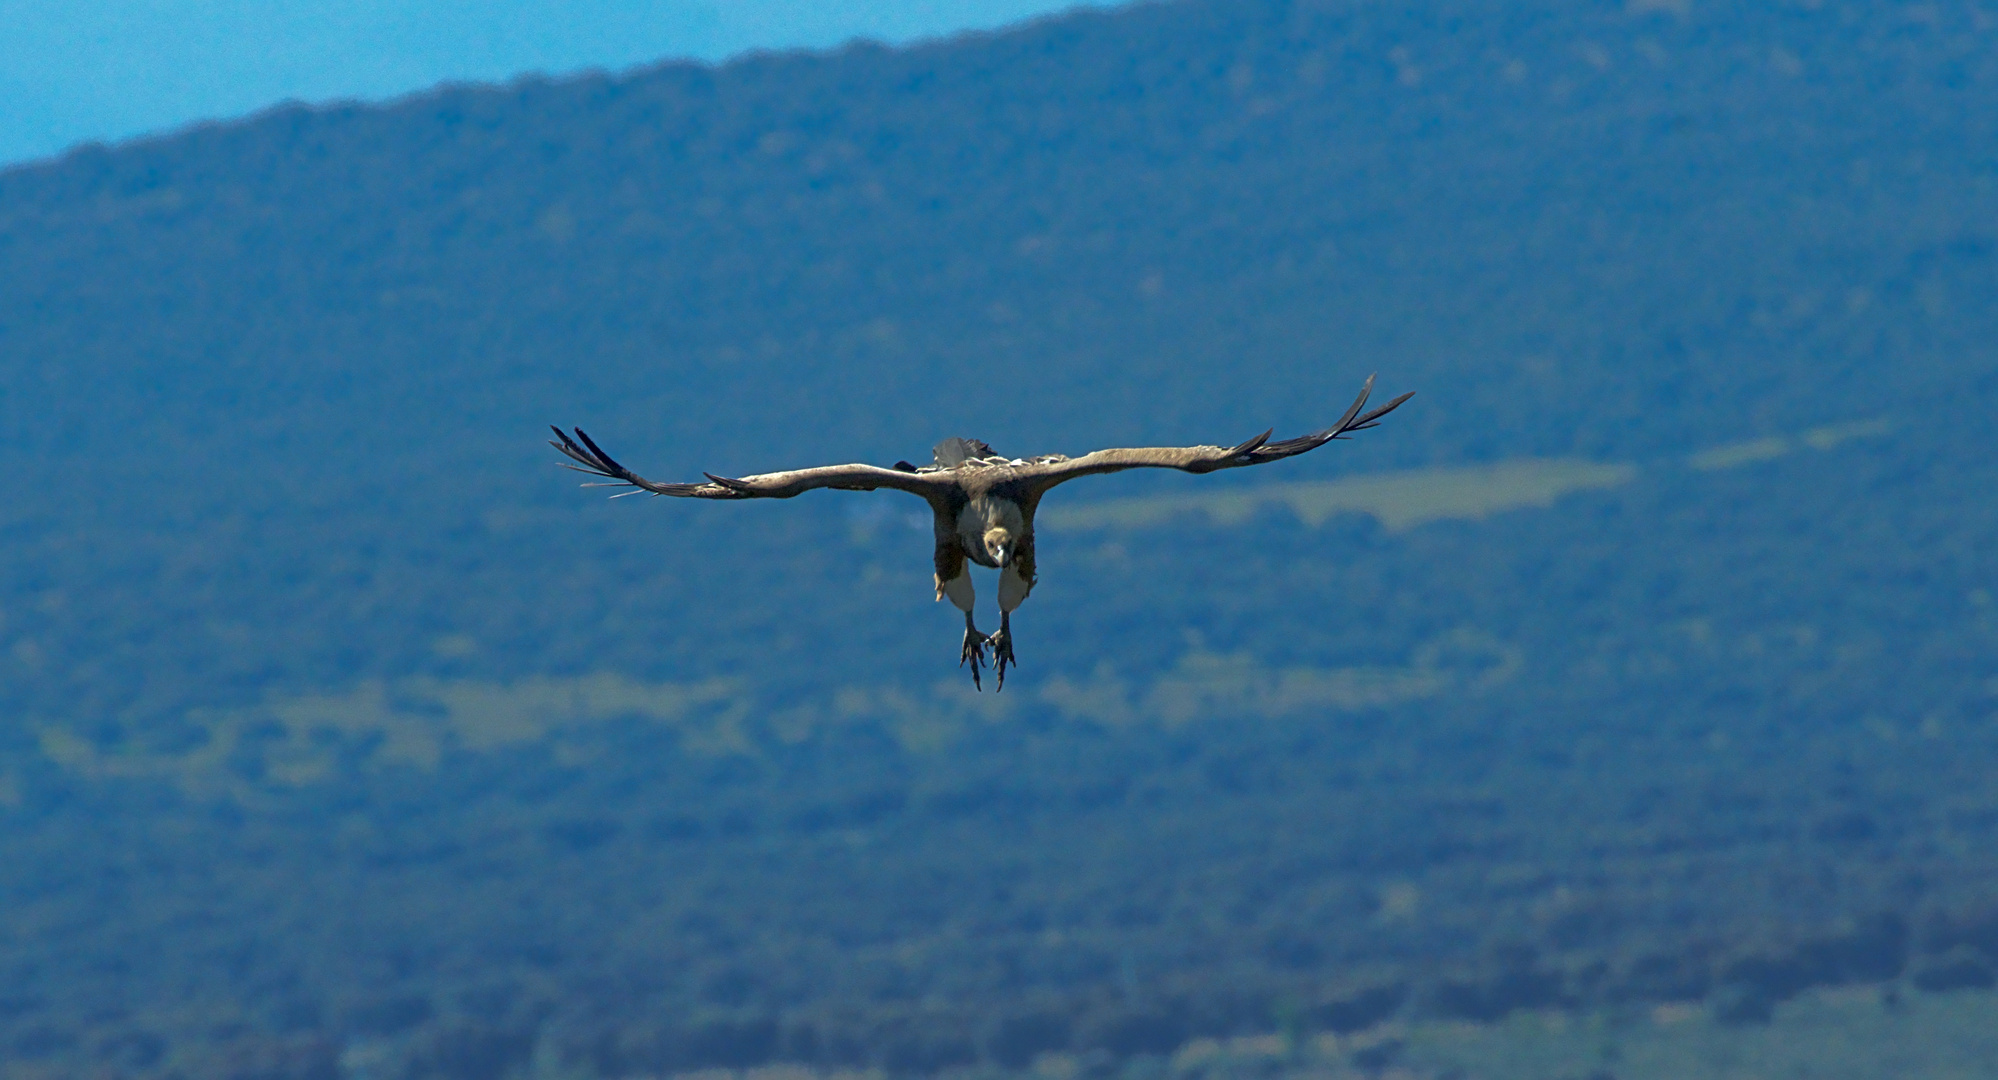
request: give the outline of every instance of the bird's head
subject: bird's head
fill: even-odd
[[[986,552],[996,566],[1003,568],[1008,565],[1015,549],[1015,539],[1011,530],[1004,527],[993,527],[984,532],[983,541]]]

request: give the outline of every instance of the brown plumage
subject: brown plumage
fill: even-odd
[[[656,495],[723,500],[789,498],[817,488],[864,491],[887,488],[918,494],[930,504],[935,516],[935,572],[938,600],[948,597],[966,614],[960,664],[970,663],[975,686],[989,646],[1001,689],[1007,666],[1016,664],[1010,632],[1010,612],[1021,604],[1036,582],[1032,520],[1041,498],[1055,486],[1077,478],[1138,468],[1171,468],[1197,474],[1260,464],[1302,454],[1350,433],[1369,428],[1413,395],[1405,393],[1381,407],[1363,413],[1374,381],[1371,375],[1354,402],[1335,425],[1315,433],[1272,444],[1269,431],[1233,447],[1201,446],[1103,449],[1077,458],[1049,455],[1024,460],[1003,458],[982,442],[955,438],[938,445],[932,465],[917,467],[899,461],[895,468],[850,464],[728,478],[707,474],[707,483],[658,483],[636,475],[608,455],[578,427],[573,439],[557,427],[551,444],[578,464],[567,466],[605,479],[585,486],[626,487]],[[972,614],[973,595],[967,561],[1000,570],[1001,629],[989,637],[976,630]]]

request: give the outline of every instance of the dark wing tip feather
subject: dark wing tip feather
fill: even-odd
[[[1252,452],[1254,459],[1259,462],[1294,456],[1316,448],[1336,436],[1327,431],[1267,444]]]
[[[633,474],[600,448],[579,426],[574,429],[575,434],[595,458],[599,462],[615,475],[625,478],[636,478]]]
[[[584,467],[580,471],[588,471],[603,475],[616,475],[606,467],[606,463],[600,454],[593,454],[582,447],[569,435],[551,424],[551,429],[556,436],[556,440],[550,440],[550,445]]]
[[[559,441],[550,440],[549,444],[563,454],[586,467],[583,471],[595,472],[601,475],[607,475],[603,469],[601,462],[593,458],[579,447],[576,442],[560,429],[550,425]]]
[[[759,493],[755,487],[741,481],[706,474],[713,484],[663,483],[650,481],[632,472],[601,449],[581,427],[573,428],[574,437],[551,425],[556,438],[549,443],[578,464],[565,467],[613,482],[585,484],[591,487],[629,487],[660,495],[714,499],[731,499],[752,497]],[[625,492],[615,497],[636,492]]]
[[[1274,431],[1273,427],[1255,437],[1240,444],[1229,451],[1230,456],[1236,456],[1245,455],[1265,445]]]
[[[1379,420],[1413,396],[1413,392],[1404,393],[1380,408],[1363,413],[1377,376],[1369,376],[1354,401],[1336,423],[1327,429],[1296,438],[1273,443],[1264,443],[1248,452],[1254,464],[1305,453],[1351,432],[1376,426]]]
[[[1347,430],[1358,430],[1375,426],[1380,418],[1386,415],[1414,396],[1414,391],[1409,391],[1395,398],[1387,404],[1360,417],[1351,423]]]
[[[705,472],[702,474],[715,484],[731,491],[748,493],[756,490],[753,485],[748,484],[740,480],[718,476],[714,474]]]
[[[1370,396],[1371,390],[1377,377],[1377,373],[1369,375],[1353,403],[1340,419],[1329,431],[1328,437],[1335,436],[1340,431],[1346,430],[1360,413]]]
[[[558,441],[551,440],[549,444],[579,464],[564,467],[613,482],[607,483],[587,483],[585,487],[630,487],[661,495],[688,496],[697,494],[702,485],[659,483],[649,481],[630,471],[601,449],[580,427],[573,429],[575,438],[551,425]],[[636,492],[625,492],[612,498]]]

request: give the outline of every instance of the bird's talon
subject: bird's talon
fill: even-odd
[[[980,671],[986,660],[984,650],[988,640],[976,631],[968,628],[964,637],[961,652],[960,669],[969,663],[975,688],[982,691]]]
[[[997,677],[997,689],[1002,692],[1007,666],[1018,666],[1014,654],[1010,634],[1004,629],[986,639],[985,643],[993,649],[992,665]]]

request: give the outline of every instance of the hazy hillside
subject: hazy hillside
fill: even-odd
[[[617,1075],[780,1060],[916,1072],[1072,1049],[1108,1069],[1210,1034],[1353,1029],[1390,1014],[1494,1018],[1519,1005],[1706,1000],[1732,1018],[1826,982],[1990,983],[1998,954],[1997,512],[1987,419],[1998,400],[1998,22],[1969,4],[1722,8],[1266,3],[1145,5],[906,51],[863,48],[574,82],[446,89],[384,108],[295,109],[0,175],[0,666],[0,1047],[21,1074],[392,1075],[497,1076],[530,1060]],[[1049,504],[1041,586],[1016,623],[1023,666],[1002,697],[974,695],[955,669],[956,619],[930,602],[928,535],[893,493],[734,507],[597,498],[554,467],[544,424],[579,422],[637,469],[662,478],[916,456],[950,433],[1023,454],[1127,442],[1218,442],[1323,425],[1369,372],[1420,395],[1379,430],[1284,466],[1221,477],[1121,476],[1066,488]]]

